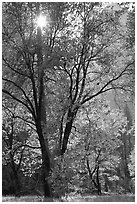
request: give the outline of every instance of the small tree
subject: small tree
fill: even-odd
[[[3,165],[7,166],[11,169],[14,181],[15,181],[15,192],[16,194],[20,192],[21,190],[21,179],[19,175],[20,175],[22,162],[23,161],[25,146],[25,144],[28,138],[29,138],[28,135],[27,129],[23,122],[18,120],[15,115],[17,115],[15,113],[17,109],[17,105],[16,104],[11,108],[14,109],[13,111],[8,108],[4,107],[3,112],[3,119],[2,132],[3,152]]]
[[[85,160],[85,164],[84,164],[88,171],[89,176],[91,180],[91,182],[97,190],[99,195],[101,193],[101,184],[102,182],[105,190],[109,188],[111,181],[114,185],[119,179],[117,173],[117,169],[120,163],[120,158],[118,150],[122,146],[121,136],[121,132],[126,132],[126,127],[127,121],[123,114],[117,110],[111,110],[107,104],[103,102],[104,103],[100,103],[100,106],[91,104],[81,111],[79,118],[76,122],[76,132],[80,135],[75,148],[80,152],[79,156]],[[96,110],[95,106],[98,106]],[[81,150],[83,152],[81,155]]]

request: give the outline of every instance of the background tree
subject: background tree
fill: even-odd
[[[123,14],[117,14],[114,10],[113,12],[108,9],[100,10],[100,4],[88,3],[77,3],[75,4],[71,4],[71,8],[72,14],[69,18],[73,24],[71,24],[71,30],[61,31],[66,33],[67,38],[64,38],[64,42],[62,45],[61,50],[63,50],[65,54],[63,58],[63,65],[59,67],[60,71],[63,70],[65,71],[64,78],[66,79],[65,90],[67,85],[67,104],[61,118],[60,137],[61,154],[64,154],[66,150],[69,137],[72,129],[72,125],[78,111],[82,105],[98,96],[103,93],[113,89],[119,89],[122,91],[131,92],[130,85],[131,79],[125,81],[125,75],[129,76],[129,70],[133,70],[134,59],[131,57],[127,57],[125,45],[125,39],[121,33],[121,25],[118,19],[118,17]],[[124,46],[125,51],[122,50]],[[76,11],[77,15],[74,15]]]
[[[135,192],[135,149],[133,149],[130,156],[130,160],[128,165],[129,167],[130,175],[132,179],[133,183],[132,187],[132,191]]]
[[[27,129],[23,122],[18,119],[17,118],[15,112],[17,112],[17,104],[10,103],[10,101],[8,101],[8,107],[6,106],[4,106],[3,111],[3,118],[2,131],[2,135],[3,149],[2,147],[3,153],[3,171],[7,172],[8,168],[11,169],[12,178],[15,183],[11,188],[12,188],[12,192],[17,193],[21,191],[21,177],[19,176],[21,173],[21,167],[24,155],[24,153],[26,142],[29,137],[29,128],[27,131]],[[7,186],[3,186],[3,192],[6,187]],[[3,105],[7,104],[3,102]],[[6,176],[5,179],[6,181]],[[5,167],[5,171],[4,169]]]
[[[121,146],[122,143],[120,139],[120,135],[119,131],[122,130],[124,133],[126,130],[126,120],[121,112],[115,110],[111,110],[107,103],[101,102],[100,104],[98,103],[99,107],[96,108],[97,104],[90,104],[90,106],[88,106],[81,112],[81,116],[79,116],[79,120],[81,120],[81,122],[78,121],[77,126],[78,130],[84,137],[82,141],[80,140],[78,144],[80,147],[77,146],[78,149],[82,149],[80,144],[84,144],[83,146],[83,150],[85,153],[85,164],[87,169],[92,183],[93,183],[94,188],[97,188],[99,195],[101,192],[101,185],[103,182],[103,189],[104,191],[104,185],[106,189],[112,186],[107,185],[113,181],[113,185],[118,178],[117,173],[117,169],[119,164],[120,158],[117,152],[117,148]],[[110,179],[110,182],[106,181]]]
[[[2,127],[3,153],[2,157],[3,161],[3,194],[7,193],[8,194],[13,194],[13,193],[17,195],[27,193],[38,193],[36,189],[41,189],[41,185],[39,184],[41,180],[41,175],[40,171],[41,167],[41,156],[39,142],[37,138],[36,132],[29,120],[29,116],[23,111],[21,106],[16,103],[9,99],[7,103],[3,100],[3,125]],[[39,170],[39,177],[35,179],[35,172]],[[23,112],[23,117],[21,116]]]

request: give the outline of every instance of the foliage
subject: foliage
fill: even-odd
[[[108,177],[114,185],[119,179],[120,175],[116,173],[123,155],[123,147],[129,138],[131,125],[127,129],[127,122],[125,117],[120,110],[111,110],[106,101],[101,98],[106,97],[108,92],[113,90],[125,96],[125,100],[129,100],[130,97],[134,95],[134,60],[134,4],[127,3],[79,2],[9,2],[3,2],[3,51],[2,55],[3,65],[3,103],[4,107],[3,116],[3,162],[7,163],[7,160],[12,160],[12,164],[18,165],[18,169],[22,171],[25,177],[24,184],[27,178],[30,179],[30,186],[37,186],[37,182],[42,183],[45,198],[52,195],[50,188],[51,184],[53,193],[63,195],[73,189],[84,189],[93,187],[89,181],[88,172],[96,172],[91,180],[93,184],[98,179],[105,187],[107,181],[105,181],[104,176]],[[40,28],[36,23],[36,19],[41,13],[47,17],[47,24],[44,28]],[[127,153],[125,165],[127,168],[127,161],[131,151]],[[89,169],[86,163],[89,162]],[[39,173],[40,177],[36,177]]]
[[[81,158],[78,160],[84,159],[84,167],[83,169],[87,168],[86,161],[87,160],[88,160],[90,168],[90,172],[95,172],[96,167],[97,163],[98,163],[100,170],[100,176],[101,182],[103,186],[105,185],[104,180],[106,175],[109,181],[114,181],[118,180],[116,169],[118,166],[120,162],[120,158],[118,154],[117,153],[117,148],[121,146],[122,144],[120,138],[120,131],[126,132],[126,118],[124,118],[122,113],[117,110],[118,111],[111,110],[107,104],[101,102],[97,109],[96,110],[95,105],[90,103],[90,106],[86,107],[82,110],[80,115],[78,121],[76,121],[76,130],[80,136],[78,140],[75,149],[76,147],[77,154]],[[93,174],[93,179],[94,177],[94,173]]]

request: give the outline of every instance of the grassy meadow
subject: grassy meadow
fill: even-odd
[[[23,196],[19,197],[9,196],[2,197],[2,202],[135,202],[135,196],[133,195],[126,195],[122,194],[124,195],[112,195],[94,196],[83,196],[79,195],[75,196],[69,196],[69,195],[65,197],[58,199],[53,199],[49,200],[45,199],[41,196]]]

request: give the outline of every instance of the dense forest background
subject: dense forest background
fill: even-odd
[[[4,2],[2,9],[2,77],[3,81],[2,110],[2,191],[3,195],[33,195],[39,194],[48,197],[60,197],[70,193],[92,194],[96,194],[100,195],[106,192],[125,193],[134,193],[135,189],[135,143],[134,98],[135,76],[135,4],[131,3],[75,2],[71,3],[67,2],[27,2]],[[36,19],[41,15],[46,16],[46,21],[44,26],[38,25]]]

